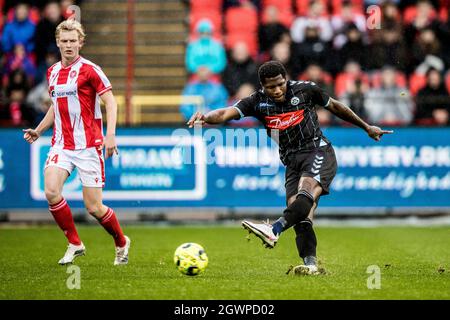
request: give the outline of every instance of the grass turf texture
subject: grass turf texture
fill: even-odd
[[[132,240],[129,265],[116,267],[112,266],[114,255],[113,241],[103,229],[97,226],[79,226],[79,233],[87,249],[87,255],[74,261],[81,271],[81,289],[68,290],[66,283],[69,276],[66,267],[56,264],[65,252],[65,239],[55,225],[50,227],[0,228],[0,240],[2,251],[0,258],[0,299],[187,299],[191,300],[204,299],[230,300],[235,299],[265,300],[292,299],[450,299],[450,227],[405,227],[341,228],[319,227],[316,231],[319,243],[318,255],[327,274],[313,277],[285,275],[289,266],[299,264],[292,230],[287,231],[273,250],[266,249],[261,245],[261,241],[252,235],[249,243],[245,238],[247,233],[239,227],[210,226],[206,227],[172,227],[128,226],[123,229]],[[185,242],[197,242],[204,246],[209,258],[209,265],[205,273],[195,277],[185,276],[176,271],[173,261],[173,253],[177,246]],[[378,265],[381,270],[381,288],[369,290],[366,281],[371,275],[366,272],[369,265]]]

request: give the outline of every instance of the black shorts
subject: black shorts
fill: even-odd
[[[329,187],[336,174],[337,168],[337,163],[334,150],[331,143],[313,150],[301,151],[288,155],[287,162],[285,179],[286,197],[286,202],[291,196],[298,194],[298,185],[299,181],[302,176],[313,177],[321,186],[323,190],[321,195],[325,195],[329,194]]]

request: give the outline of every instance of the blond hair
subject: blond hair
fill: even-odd
[[[77,31],[79,36],[79,40],[82,41],[85,39],[86,35],[83,27],[80,22],[74,19],[69,19],[62,22],[58,25],[56,29],[55,34],[56,39],[58,39],[61,32],[62,31],[73,31],[73,30]]]

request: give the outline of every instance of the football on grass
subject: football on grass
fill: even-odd
[[[174,262],[177,268],[181,273],[185,275],[194,276],[204,272],[208,264],[208,258],[206,253],[203,247],[196,243],[184,243],[178,247],[175,251],[174,256]]]

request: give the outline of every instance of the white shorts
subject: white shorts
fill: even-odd
[[[44,169],[44,172],[47,167],[54,166],[67,170],[70,175],[76,167],[83,187],[104,187],[105,181],[104,160],[102,150],[99,150],[95,147],[79,150],[69,150],[52,147],[49,152]]]

